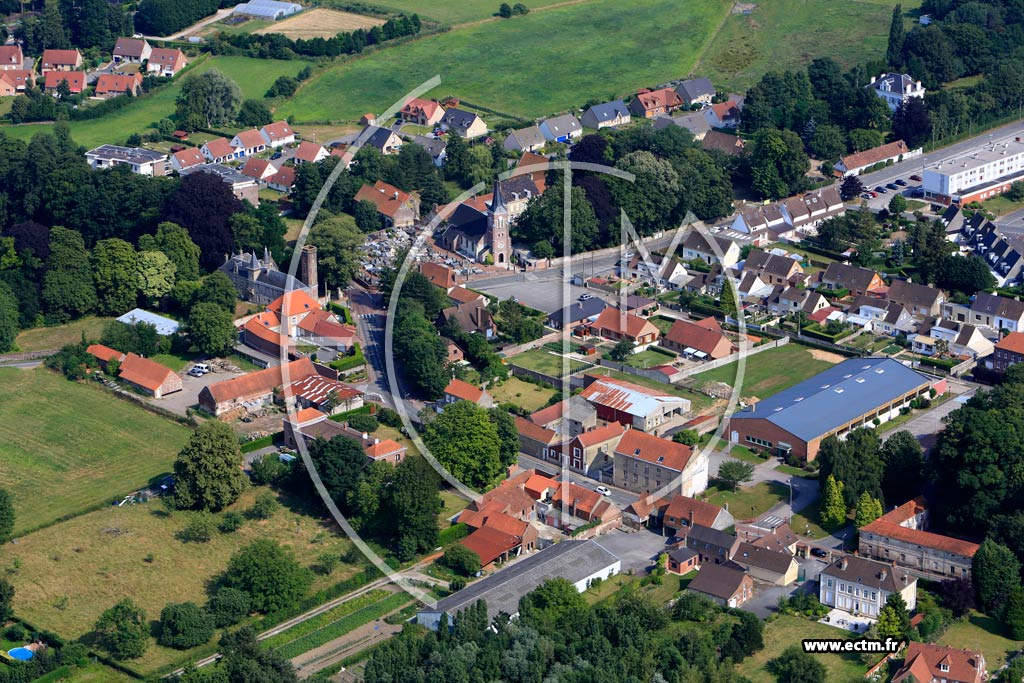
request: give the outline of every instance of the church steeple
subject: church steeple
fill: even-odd
[[[494,190],[490,208],[490,213],[503,213],[507,214],[508,210],[506,206],[502,192],[502,184],[500,180],[496,178],[494,185]]]
[[[510,240],[509,233],[510,213],[503,196],[502,185],[500,180],[496,178],[492,198],[487,214],[487,221],[488,243],[494,265],[508,265],[510,258]]]

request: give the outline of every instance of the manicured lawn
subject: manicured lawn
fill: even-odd
[[[210,581],[224,569],[232,553],[258,538],[271,539],[289,547],[306,567],[315,563],[316,557],[326,551],[344,553],[350,545],[326,521],[293,511],[295,505],[285,505],[269,521],[247,521],[237,532],[226,534],[216,532],[207,544],[188,544],[175,537],[187,523],[190,513],[176,512],[168,516],[159,501],[141,505],[104,508],[29,535],[5,549],[5,564],[19,559],[21,568],[9,578],[16,587],[15,612],[30,622],[72,640],[90,631],[100,612],[124,597],[132,597],[154,620],[167,602],[192,601],[203,604]],[[152,642],[145,655],[129,664],[149,673],[189,656],[185,653],[164,649]],[[316,576],[313,591],[341,581],[353,568],[343,565],[329,577]],[[243,512],[251,507],[258,490],[250,490],[228,509]]]
[[[100,318],[92,316],[87,316],[70,323],[55,326],[31,328],[18,334],[16,341],[18,351],[33,351],[58,349],[67,344],[79,342],[84,334],[87,340],[97,340],[101,337],[104,326],[113,318]]]
[[[728,509],[738,521],[755,518],[763,514],[783,500],[788,500],[789,488],[784,483],[773,481],[759,483],[753,486],[738,488],[736,492],[721,490],[714,486],[707,488],[707,500],[712,503]]]
[[[1024,207],[1024,202],[1014,201],[1008,198],[1004,195],[999,195],[985,201],[981,204],[985,210],[993,213],[998,216],[1003,215],[1017,211]]]
[[[512,364],[556,377],[562,376],[564,372],[564,357],[542,349],[534,349],[513,357],[508,361]],[[574,359],[569,359],[569,374],[590,366],[587,363]]]
[[[140,97],[133,103],[107,116],[92,120],[68,122],[74,142],[89,148],[106,143],[121,143],[131,133],[143,133],[154,127],[159,120],[174,113],[176,96],[180,91],[180,80],[153,93]],[[237,82],[245,98],[261,98],[272,82],[281,75],[295,76],[304,65],[302,61],[267,60],[236,56],[216,56],[207,59],[188,71],[184,78],[215,68]],[[27,140],[39,132],[48,132],[53,129],[50,124],[35,125],[24,124],[13,126],[0,126],[0,131],[14,137]]]
[[[829,533],[821,528],[818,522],[820,518],[820,500],[804,508],[800,512],[793,515],[790,522],[791,529],[797,534],[815,540],[825,538]]]
[[[774,468],[776,471],[793,476],[804,477],[811,477],[811,473],[801,468],[792,466],[785,464],[781,464]]]
[[[465,508],[469,502],[452,490],[445,489],[440,491],[440,496],[444,504],[443,510],[439,513],[439,520],[442,530],[450,525],[449,521],[451,517]]]
[[[455,24],[491,18],[497,13],[498,5],[490,0],[463,0],[459,2],[438,2],[434,0],[384,0],[374,3],[378,6],[384,7],[411,14],[416,13],[423,19],[428,19],[447,24]],[[532,10],[559,2],[562,0],[524,0],[523,3]]]
[[[100,387],[70,382],[45,368],[31,370],[0,369],[0,442],[6,445],[0,452],[0,484],[12,493],[17,515],[16,534],[67,516],[76,514],[145,486],[154,478],[170,471],[175,456],[188,438],[190,429],[111,395]]]
[[[192,354],[159,354],[152,357],[152,360],[165,366],[177,372],[183,371],[188,364],[193,360]]]
[[[825,639],[848,638],[848,632],[799,617],[788,615],[782,615],[765,626],[764,637],[765,648],[745,660],[737,666],[737,670],[753,683],[775,683],[776,679],[766,668],[768,662],[777,657],[788,647],[795,646],[799,647],[803,639]],[[825,679],[831,683],[852,683],[861,681],[868,667],[860,663],[859,655],[818,654],[814,655],[826,668],[828,673]]]
[[[487,390],[497,403],[512,403],[528,411],[533,412],[544,407],[556,392],[552,389],[526,382],[516,377],[511,377],[497,385],[489,386]]]
[[[1024,641],[1015,641],[1006,637],[1000,625],[996,620],[973,611],[967,618],[951,625],[939,640],[939,644],[953,647],[979,650],[984,654],[988,670],[995,671],[1005,663],[1007,654],[1021,649],[1024,645]]]
[[[700,52],[731,4],[722,0],[704,0],[683,4],[670,0],[637,0],[627,3],[610,0],[593,0],[579,4],[571,4],[505,21],[490,21],[380,50],[331,67],[303,87],[291,101],[281,105],[276,113],[302,121],[354,121],[367,111],[381,112],[416,86],[438,74],[443,83],[427,95],[455,95],[470,102],[519,116],[532,118],[580,106],[590,100],[624,96],[645,85],[653,85],[691,73]]]
[[[633,354],[627,358],[626,363],[631,366],[637,368],[644,369],[660,365],[664,365],[671,364],[676,358],[675,354],[660,351],[652,349],[648,349],[639,353]]]
[[[731,457],[757,466],[765,462],[765,461],[749,449],[743,446],[732,446],[730,453]]]
[[[672,327],[675,321],[674,319],[663,316],[656,315],[650,317],[649,321],[653,323],[661,332],[663,336],[668,333]]]
[[[736,14],[729,15],[698,65],[697,72],[710,78],[718,88],[741,92],[754,83],[765,73],[803,66],[818,56],[830,56],[845,68],[862,61],[867,54],[884,54],[892,6],[886,4],[854,1],[838,3],[827,0],[774,0],[768,3],[758,3],[750,15]]]
[[[831,362],[815,359],[810,348],[792,343],[751,356],[747,359],[741,390],[742,397],[756,397],[763,399],[815,375],[831,366]],[[717,381],[735,385],[739,364],[733,363],[694,376],[698,386],[705,381]]]

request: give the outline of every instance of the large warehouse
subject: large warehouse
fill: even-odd
[[[842,437],[857,427],[871,427],[875,418],[884,423],[895,416],[916,397],[927,395],[933,386],[928,377],[894,360],[886,358],[858,358],[844,361],[813,377],[743,409],[730,418],[728,429],[730,441],[757,450],[785,456],[792,454],[808,461],[815,459],[822,440],[831,435]],[[933,385],[938,393],[945,392],[945,380]]]

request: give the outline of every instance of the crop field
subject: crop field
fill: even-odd
[[[674,0],[637,0],[626,4],[615,0],[593,0],[579,4],[569,4],[504,21],[489,21],[398,45],[341,63],[329,69],[304,86],[291,101],[279,106],[277,115],[303,121],[354,121],[367,111],[381,112],[414,87],[439,74],[443,83],[429,94],[436,96],[454,94],[470,102],[522,117],[542,116],[582,105],[589,100],[611,98],[690,73],[701,51],[728,10],[726,0],[706,0],[682,5]]]
[[[384,23],[382,19],[359,14],[322,8],[315,8],[287,18],[254,31],[257,35],[275,33],[283,34],[292,39],[330,38],[341,32],[359,29],[368,29]]]
[[[176,99],[180,90],[180,80],[154,93],[138,98],[128,106],[101,118],[83,121],[72,121],[68,122],[74,142],[89,148],[106,143],[112,144],[121,143],[131,133],[144,133],[154,128],[159,120],[171,116],[174,112]],[[261,98],[275,79],[282,75],[295,76],[306,64],[301,61],[268,60],[234,56],[218,56],[208,58],[185,74],[183,79],[215,67],[237,82],[245,98]],[[0,126],[0,132],[27,141],[35,134],[52,130],[52,124],[22,124]]]
[[[822,353],[792,342],[783,346],[759,353],[748,358],[744,371],[741,393],[742,397],[756,397],[763,399],[815,375],[831,366],[832,362],[821,359]],[[738,364],[733,363],[695,375],[698,386],[707,381],[718,381],[734,386],[737,378]]]
[[[17,516],[16,533],[76,514],[147,485],[153,478],[169,472],[175,457],[188,438],[189,429],[115,397],[98,387],[72,383],[43,367],[34,370],[0,369],[0,440],[5,446],[0,452],[0,485],[11,491]]]
[[[855,0],[839,3],[828,0],[771,0],[758,3],[750,14],[730,14],[700,61],[697,71],[710,78],[718,88],[736,92],[744,90],[770,70],[782,70],[807,64],[817,57],[832,56],[843,68],[870,59],[879,59],[884,56],[892,8],[891,4]]]
[[[468,0],[440,2],[436,0],[379,0],[373,4],[409,14],[417,14],[422,18],[450,25],[485,20],[495,16],[499,5],[491,0]],[[520,0],[532,10],[562,3],[565,0]]]
[[[216,532],[207,543],[185,543],[177,538],[193,513],[176,512],[168,515],[159,502],[115,508],[109,507],[69,520],[21,538],[18,544],[5,546],[5,567],[17,560],[20,564],[8,577],[16,587],[15,612],[32,623],[71,640],[89,632],[101,612],[124,597],[130,597],[145,610],[149,619],[156,619],[166,602],[192,601],[203,605],[211,580],[224,570],[232,553],[260,537],[288,546],[302,565],[315,565],[317,556],[326,551],[342,554],[350,547],[325,521],[308,515],[288,500],[269,521],[248,520],[234,533]],[[147,672],[156,671],[189,655],[157,646],[154,641],[141,659],[130,662],[131,666]],[[318,590],[342,580],[356,569],[342,564],[330,577],[318,576],[311,590]],[[258,490],[250,490],[228,509],[243,513],[251,507]]]

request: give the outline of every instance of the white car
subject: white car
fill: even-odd
[[[578,298],[579,301],[586,301],[594,297],[590,293],[586,293],[581,295]]]
[[[603,496],[610,496],[611,492],[609,488],[604,486],[599,486],[595,488],[595,491]]]

